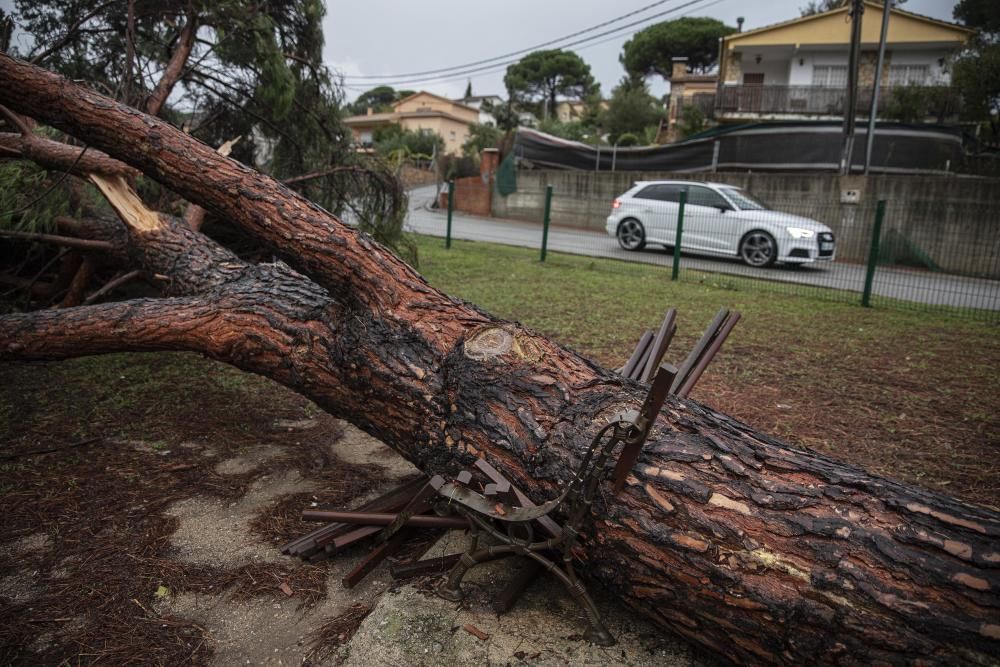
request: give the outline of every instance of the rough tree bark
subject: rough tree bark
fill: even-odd
[[[247,264],[175,219],[145,210],[120,175],[94,179],[123,218],[132,265],[163,286],[166,297],[0,317],[0,359],[52,359],[125,350],[196,350],[243,369],[273,378],[384,441],[426,471],[453,471],[480,455],[505,471],[537,501],[553,496],[596,430],[624,406],[638,403],[643,390],[519,324],[503,321],[437,291],[390,252],[275,181],[233,161],[160,121],[36,68],[0,55],[0,102],[58,128],[132,166],[274,247],[293,264]],[[604,487],[586,543],[583,569],[641,613],[730,661],[741,663],[989,663],[1000,653],[1000,515],[873,476],[816,454],[783,444],[693,401],[669,399],[623,494],[616,498]]]

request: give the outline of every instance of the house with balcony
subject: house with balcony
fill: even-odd
[[[669,110],[659,135],[666,141],[678,139],[678,125],[686,107],[695,107],[706,117],[718,123],[740,123],[779,120],[786,121],[843,120],[847,98],[847,71],[851,38],[849,7],[844,7],[730,35],[720,40],[719,70],[716,75],[691,74],[683,57],[674,60],[671,79]],[[949,61],[975,33],[968,28],[895,8],[890,13],[885,55],[880,76],[879,117],[884,120],[894,101],[904,93],[915,93],[923,102],[924,120],[942,123],[957,118],[959,97],[950,87]],[[858,66],[858,94],[854,113],[867,118],[871,103],[882,20],[883,4],[865,1],[861,27],[861,50]]]
[[[459,154],[470,133],[470,126],[480,120],[479,110],[447,98],[422,91],[395,102],[391,112],[375,113],[369,109],[367,114],[347,117],[342,121],[351,131],[355,145],[364,148],[372,146],[374,131],[378,128],[397,123],[405,130],[434,132],[442,139],[445,154]]]
[[[721,40],[718,79],[713,108],[717,122],[779,120],[838,120],[844,117],[847,94],[848,66],[851,27],[848,6],[728,36]],[[920,86],[930,103],[927,119],[942,122],[957,112],[957,96],[950,91],[949,61],[975,33],[968,28],[898,9],[891,9],[886,48],[880,83],[879,109],[885,110],[893,98],[894,89],[904,86]],[[862,27],[857,114],[867,115],[871,101],[884,5],[865,1]]]

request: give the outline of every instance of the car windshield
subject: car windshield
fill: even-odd
[[[739,188],[721,188],[721,190],[740,210],[768,210],[771,208],[761,201],[754,198],[744,191]]]

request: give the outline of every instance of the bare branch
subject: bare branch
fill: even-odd
[[[27,136],[32,134],[32,131],[29,125],[25,122],[23,118],[9,110],[6,106],[0,105],[0,114],[18,130],[22,135]]]
[[[102,287],[94,292],[83,301],[83,305],[89,305],[95,302],[106,294],[140,276],[142,272],[134,270],[129,272],[120,274],[111,280]]]
[[[158,115],[177,81],[179,80],[189,58],[194,44],[194,38],[197,32],[197,18],[193,8],[189,3],[187,19],[180,33],[178,43],[162,76],[146,102],[146,112],[154,116]]]
[[[56,235],[24,232],[4,230],[0,230],[0,237],[13,238],[52,244],[80,249],[96,251],[110,251],[114,250],[114,244],[104,241],[92,240]]]
[[[59,171],[68,171],[84,178],[91,173],[97,173],[109,175],[118,175],[133,178],[139,174],[137,170],[94,149],[90,149],[81,157],[81,148],[45,138],[34,134],[23,135],[11,133],[0,133],[0,150],[9,153],[13,156],[29,159],[48,169]]]
[[[306,174],[283,179],[283,183],[287,185],[310,181],[340,173],[348,172],[361,173],[368,173],[367,169],[357,166],[342,166],[313,172]]]
[[[30,59],[30,63],[35,64],[40,63],[51,54],[59,50],[75,37],[84,23],[95,17],[105,9],[111,5],[118,4],[122,0],[108,0],[80,18],[70,27],[64,35],[39,54]]]

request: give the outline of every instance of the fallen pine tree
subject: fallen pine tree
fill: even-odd
[[[644,389],[516,323],[496,319],[474,306],[438,292],[392,253],[276,181],[221,155],[162,121],[31,65],[0,54],[0,104],[76,137],[94,160],[44,156],[45,144],[31,141],[32,159],[83,174],[83,166],[121,218],[69,225],[80,238],[104,241],[109,254],[162,291],[163,297],[0,316],[0,357],[9,360],[55,359],[119,351],[191,350],[282,383],[385,442],[425,471],[446,472],[484,456],[538,501],[553,497],[598,429],[623,406],[639,403]],[[783,444],[693,401],[669,399],[622,494],[615,497],[607,486],[597,501],[580,568],[639,612],[731,662],[799,664],[803,662],[989,663],[1000,653],[1000,516],[984,509],[875,477],[817,454]],[[148,209],[128,185],[132,167],[280,252],[290,263],[249,264],[179,220]]]

